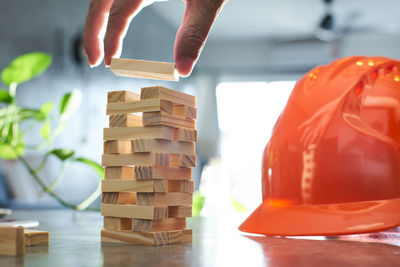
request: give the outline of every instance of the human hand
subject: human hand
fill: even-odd
[[[84,51],[91,66],[98,66],[104,57],[105,66],[110,66],[112,57],[119,57],[122,49],[122,42],[132,18],[141,11],[142,8],[155,2],[157,0],[91,0],[87,16],[83,35]],[[174,58],[177,70],[181,76],[189,76],[198,58],[204,45],[212,25],[221,8],[226,0],[185,0],[186,7],[181,25],[178,30],[176,35],[174,49]]]

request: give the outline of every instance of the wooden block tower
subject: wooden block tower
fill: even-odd
[[[105,168],[105,179],[102,184],[102,203],[101,212],[104,217],[104,228],[101,233],[101,242],[159,245],[192,241],[192,230],[186,228],[186,218],[192,215],[192,196],[194,189],[194,182],[192,178],[192,167],[196,166],[195,145],[197,138],[197,133],[195,129],[196,109],[196,100],[194,96],[179,92],[163,87],[147,87],[141,89],[140,95],[127,91],[116,91],[108,93],[107,115],[109,115],[109,128],[104,128],[104,151],[102,163]]]

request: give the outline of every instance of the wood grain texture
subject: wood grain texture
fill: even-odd
[[[197,119],[197,109],[193,107],[181,105],[174,105],[173,110],[173,115],[179,116],[182,117],[189,119]]]
[[[165,218],[167,219],[154,220],[132,219],[132,231],[139,232],[148,232],[165,231],[178,230],[182,230],[186,228],[186,218]]]
[[[196,156],[194,155],[173,154],[172,154],[169,154],[169,166],[176,167],[196,167]]]
[[[103,154],[102,159],[102,166],[113,166],[134,165],[150,165],[165,166],[169,166],[169,155],[164,153],[137,153],[133,154]],[[182,159],[182,165],[183,163],[183,157]]]
[[[184,154],[195,155],[195,144],[190,142],[180,142],[167,140],[157,139],[136,139],[132,141],[132,152],[156,152],[165,153],[180,154]]]
[[[168,209],[168,217],[171,218],[181,218],[192,217],[192,206],[186,205],[188,206],[169,206]]]
[[[25,253],[24,238],[24,228],[22,227],[5,227],[1,226],[0,229],[0,255],[9,255],[13,256],[22,255]]]
[[[102,180],[102,192],[168,192],[168,180],[140,180],[142,181],[134,180]],[[185,185],[181,185],[182,190]],[[176,186],[179,187],[179,185]]]
[[[107,140],[109,141],[105,141],[104,144],[103,149],[105,154],[125,154],[132,153],[132,144],[130,140]]]
[[[101,242],[110,243],[138,244],[145,245],[164,245],[168,244],[168,232],[127,232],[110,230],[106,229],[101,229]]]
[[[163,125],[170,126],[176,128],[180,128],[195,129],[196,125],[195,120],[173,115],[171,115],[161,111],[157,111],[153,112],[143,112],[143,116],[142,121],[143,125],[146,126]]]
[[[143,139],[163,139],[176,141],[191,142],[197,142],[197,131],[189,129],[182,129],[174,128],[169,126],[159,125],[161,126],[143,127],[122,127],[104,128],[103,132],[103,136],[104,140],[120,140]]]
[[[49,245],[49,232],[45,231],[35,230],[28,229],[24,229],[24,240],[25,246],[47,245]]]
[[[115,167],[105,167],[105,178],[106,180],[113,179],[132,180],[135,179],[135,167],[121,166],[117,166]]]
[[[111,192],[165,192],[173,192],[192,193],[194,190],[194,180],[119,180],[113,179],[115,180],[102,180],[102,193]]]
[[[132,114],[121,114],[119,115],[111,115],[109,118],[109,127],[141,127],[142,125],[142,116],[140,116]]]
[[[136,192],[102,192],[102,203],[109,204],[136,204],[137,200]]]
[[[106,216],[103,221],[103,225],[105,229],[114,230],[132,230],[132,219],[130,218],[126,218],[110,217]]]
[[[159,219],[168,218],[168,207],[164,206],[160,206],[156,207],[152,206],[145,206],[129,205],[107,204],[101,204],[101,215],[104,216],[116,217],[125,218],[151,219]]]
[[[137,195],[137,205],[140,206],[172,206],[187,205],[191,205],[192,203],[192,194],[190,193],[173,192],[169,193],[144,193],[138,192]]]
[[[116,76],[132,77],[148,79],[164,80],[169,81],[179,81],[179,75],[175,68],[175,63],[152,61],[131,59],[113,58],[111,61],[110,69]]]
[[[112,103],[107,104],[106,113],[108,115],[116,115],[132,113],[147,112],[158,111],[162,111],[168,114],[172,114],[174,109],[173,102],[163,99],[146,99],[144,100],[132,101],[130,102]]]
[[[135,178],[138,180],[156,179],[179,180],[186,180],[191,179],[192,175],[192,169],[190,168],[165,167],[160,166],[136,166],[135,169]]]
[[[192,233],[191,229],[178,230],[170,231],[148,232],[136,232],[118,231],[103,229],[101,231],[101,242],[108,243],[130,244],[151,245],[164,245],[178,243],[184,243],[191,242],[192,238]]]
[[[156,86],[154,87],[145,87],[141,89],[141,94],[140,98],[141,100],[148,99],[152,99],[156,98],[159,99],[163,99],[171,101],[177,104],[189,106],[194,107],[196,106],[196,98],[195,96],[184,93],[170,89],[160,86]]]
[[[140,95],[129,91],[123,90],[121,91],[112,91],[108,92],[107,102],[110,103],[124,102],[128,102],[140,100]]]

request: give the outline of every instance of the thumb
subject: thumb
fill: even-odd
[[[226,0],[186,0],[186,7],[181,25],[176,36],[174,50],[174,59],[176,64],[176,68],[180,75],[185,77],[190,75],[194,65],[200,55],[214,21],[223,5]]]

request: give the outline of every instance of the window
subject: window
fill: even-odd
[[[221,163],[228,172],[230,190],[231,196],[242,204],[250,211],[254,210],[261,202],[261,163],[263,150],[269,139],[273,128],[276,121],[286,104],[288,98],[294,86],[295,81],[278,81],[274,82],[243,82],[219,83],[216,90],[217,98],[218,118],[221,135]]]

